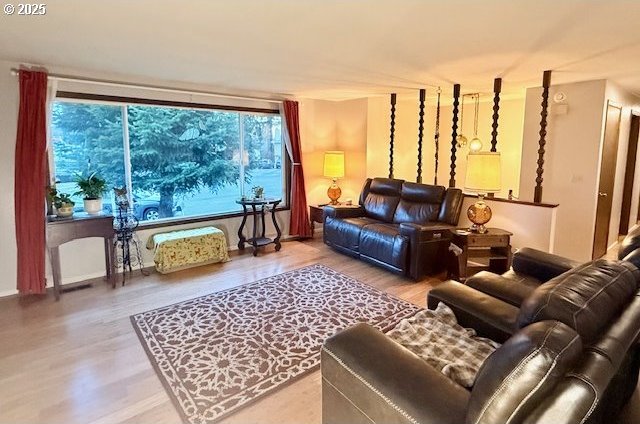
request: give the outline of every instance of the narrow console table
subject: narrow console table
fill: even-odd
[[[58,300],[61,293],[61,276],[59,246],[70,241],[83,238],[98,237],[104,239],[104,247],[106,274],[108,280],[115,288],[115,277],[113,243],[114,239],[113,216],[104,214],[96,215],[89,215],[85,213],[77,213],[73,217],[65,218],[48,217],[46,228],[46,242],[52,269],[55,299]]]
[[[464,229],[451,230],[452,234],[452,243],[459,248],[458,252],[450,251],[450,258],[448,276],[462,282],[472,275],[481,270],[487,270],[499,274],[508,271],[511,265],[512,255],[510,240],[512,233],[501,229],[489,228],[486,233],[481,234]]]
[[[238,233],[239,240],[238,247],[241,251],[245,248],[245,242],[253,246],[253,256],[257,256],[259,247],[265,246],[272,243],[275,244],[275,250],[278,251],[281,249],[280,237],[281,239],[281,231],[277,223],[275,214],[277,205],[282,201],[278,198],[265,198],[263,199],[242,199],[235,201],[243,207],[243,218]],[[276,237],[273,239],[265,237],[265,209],[271,209],[271,213],[272,221],[277,233]],[[253,217],[253,232],[251,238],[246,238],[243,233],[249,212]],[[260,217],[261,225],[261,232],[258,229],[259,221],[258,217]],[[259,231],[262,235],[258,235]]]

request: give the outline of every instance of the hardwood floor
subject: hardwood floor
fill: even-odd
[[[151,365],[130,323],[130,315],[243,284],[314,263],[321,263],[373,286],[424,307],[428,290],[442,280],[434,278],[417,283],[395,276],[380,269],[333,252],[318,239],[307,242],[287,242],[278,254],[271,249],[256,258],[249,254],[233,256],[231,262],[221,265],[212,265],[168,275],[153,274],[148,277],[137,276],[125,286],[113,290],[102,282],[96,282],[91,288],[65,293],[59,302],[54,302],[52,294],[48,298],[20,300],[15,297],[0,300],[0,423],[81,423],[85,424],[138,423],[180,423],[180,418]],[[225,419],[224,423],[321,423],[321,396],[320,373],[316,371],[292,383]],[[639,396],[637,391],[623,419],[625,423],[640,422]]]
[[[221,265],[212,265],[168,275],[153,274],[148,277],[137,276],[125,286],[113,290],[101,281],[86,289],[65,293],[59,302],[54,301],[52,295],[46,298],[21,300],[15,297],[0,300],[0,423],[179,423],[180,418],[151,365],[131,325],[130,315],[243,284],[314,263],[320,263],[419,305],[425,305],[427,292],[438,279],[415,283],[332,251],[317,239],[309,242],[287,242],[278,254],[271,249],[256,258],[249,254],[233,256],[231,262]],[[320,423],[320,374],[317,370],[225,419],[225,423]]]

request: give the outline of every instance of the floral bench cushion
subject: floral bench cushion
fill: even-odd
[[[155,234],[148,239],[147,249],[154,250],[154,260],[157,272],[168,273],[201,265],[229,261],[226,238],[223,231],[214,227],[203,227]]]

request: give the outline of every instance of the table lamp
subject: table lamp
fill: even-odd
[[[327,151],[324,155],[324,176],[332,179],[332,183],[328,189],[327,194],[330,199],[330,204],[334,205],[338,204],[338,200],[341,195],[341,190],[337,184],[337,179],[344,177],[344,152],[340,151]]]
[[[500,153],[496,152],[470,152],[467,157],[467,163],[465,183],[465,189],[471,191],[478,193],[478,201],[469,207],[467,211],[467,216],[473,224],[470,228],[470,231],[480,233],[486,233],[487,230],[485,226],[492,217],[492,212],[490,208],[484,201],[484,195],[488,193],[495,193],[501,191],[501,162]]]

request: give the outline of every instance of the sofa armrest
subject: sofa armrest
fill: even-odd
[[[426,225],[422,225],[414,223],[400,223],[400,234],[406,236],[413,242],[419,242],[428,241],[436,239],[448,240],[451,239],[451,233],[449,230],[454,227],[450,225],[444,224]]]
[[[464,327],[474,329],[480,337],[486,337],[503,344],[517,329],[516,322],[519,311],[517,307],[473,288],[452,280],[448,280],[429,291],[427,301],[429,309],[435,309],[439,302],[443,302],[452,309],[460,325]]]
[[[513,259],[512,267],[515,272],[525,274],[533,277],[539,280],[543,283],[581,264],[576,261],[561,256],[530,248],[521,248],[514,254]]]
[[[344,218],[352,218],[364,216],[365,212],[363,206],[344,207],[327,205],[323,207],[323,213],[324,219],[328,217],[341,219]]]
[[[395,342],[379,331],[365,324],[359,324],[329,338],[322,347],[321,358],[323,389],[322,416],[323,424],[354,423],[364,422],[387,423],[393,422],[402,423],[420,422],[424,423],[455,424],[464,422],[469,395],[468,391],[448,378],[411,352]]]
[[[427,225],[423,225],[412,223],[400,223],[400,235],[409,239],[409,276],[415,280],[419,280],[428,274],[440,271],[442,265],[446,263],[447,250],[450,243],[451,235],[450,229],[454,227],[450,225],[437,223],[431,223]]]

